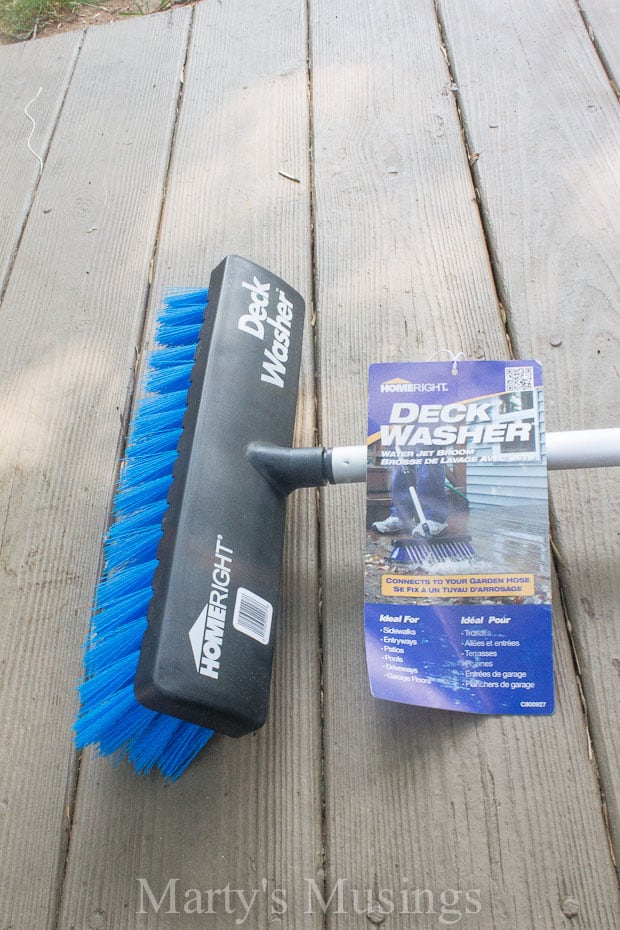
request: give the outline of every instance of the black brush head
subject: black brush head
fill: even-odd
[[[147,707],[236,737],[260,728],[267,716],[277,615],[287,496],[253,466],[246,455],[248,445],[256,442],[288,446],[292,445],[303,335],[304,303],[298,292],[272,273],[238,256],[229,256],[213,271],[209,288],[209,304],[196,352],[186,413],[158,553],[159,560],[135,684],[136,698]]]

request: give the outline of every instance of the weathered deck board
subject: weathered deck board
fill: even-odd
[[[499,285],[515,350],[543,358],[547,371],[548,427],[602,426],[618,407],[617,381],[603,381],[617,359],[618,106],[572,0],[464,0],[458,5],[437,0],[460,89],[452,88],[432,1],[283,0],[282,4],[208,1],[194,8],[0,50],[0,84],[13,90],[2,98],[1,193],[0,283],[11,269],[0,317],[0,752],[0,927],[21,930],[236,927],[246,913],[238,893],[207,898],[209,890],[238,889],[250,906],[244,925],[317,929],[381,924],[430,930],[453,920],[473,930],[598,930],[614,926],[618,892],[578,688],[584,687],[593,747],[616,838],[618,830],[618,694],[617,474],[596,472],[552,476],[554,530],[563,561],[555,593],[557,711],[553,718],[476,718],[374,701],[368,690],[362,635],[363,488],[343,486],[321,490],[320,540],[313,492],[291,498],[281,622],[270,721],[255,737],[214,742],[174,787],[86,753],[77,767],[69,727],[77,702],[73,692],[114,478],[117,450],[145,311],[147,344],[163,292],[170,286],[203,286],[212,266],[229,251],[244,253],[278,271],[308,298],[297,443],[313,444],[316,409],[325,445],[364,442],[366,366],[372,361],[427,358],[443,346],[476,357],[505,356],[509,346],[494,284]],[[612,9],[594,0],[581,2],[610,69],[614,45]],[[41,181],[25,144],[30,128],[22,107],[44,84],[33,147],[49,154]],[[459,102],[477,161],[474,171],[487,225],[483,231],[455,102]],[[578,682],[561,599],[566,605],[582,675]],[[310,100],[306,78],[306,12],[310,14]],[[159,912],[138,885],[141,877],[162,902]],[[316,293],[317,330],[310,325]]]
[[[620,91],[620,4],[615,0],[578,0],[578,4],[584,15],[589,28],[591,37],[615,85],[616,92]]]
[[[455,64],[463,111],[473,148],[481,154],[476,169],[514,345],[522,357],[537,356],[545,365],[547,424],[550,429],[614,425],[620,403],[617,361],[620,344],[618,325],[620,251],[617,232],[620,198],[618,155],[620,148],[620,109],[575,7],[555,1],[491,5],[470,1],[457,6],[443,2],[448,42]],[[620,622],[618,572],[620,505],[617,474],[613,469],[552,476],[554,531],[561,556],[560,575],[569,618],[574,632],[593,741],[618,856],[620,849],[620,754],[618,664],[620,653]],[[502,107],[502,100],[514,99],[512,108]]]
[[[3,669],[0,685],[0,740],[3,762],[0,778],[1,875],[0,924],[21,929],[54,927],[62,883],[76,772],[70,725],[77,706],[73,684],[80,676],[80,659],[115,469],[121,412],[130,382],[145,303],[147,274],[157,227],[169,141],[174,120],[188,17],[185,11],[173,18],[155,18],[90,32],[85,40],[0,312],[2,408],[0,466],[0,604]],[[57,44],[38,46],[44,74],[47,50],[55,56]],[[29,80],[39,81],[32,60],[27,65]]]
[[[31,142],[32,148],[44,161],[83,37],[79,31],[52,38],[47,45],[46,55],[41,56],[37,43],[26,43],[2,48],[0,59],[0,87],[3,95],[2,126],[0,141],[0,190],[1,194],[0,233],[0,300],[2,295],[13,258],[32,203],[33,194],[39,179],[40,163],[27,147],[33,125],[23,111],[41,89],[41,93],[28,110],[35,121]]]
[[[247,926],[267,925],[276,902],[270,898],[275,888],[285,890],[289,926],[320,927],[320,916],[303,914],[305,879],[317,878],[321,860],[320,720],[317,601],[316,517],[313,493],[299,493],[291,499],[284,588],[270,719],[264,729],[252,738],[215,740],[176,785],[165,787],[157,776],[144,780],[90,756],[83,761],[59,930],[87,926],[94,913],[106,913],[106,926],[123,927],[128,913],[138,926],[184,927],[192,919],[183,909],[193,905],[184,894],[187,889],[239,889],[249,898],[258,889]],[[156,262],[150,313],[155,314],[162,291],[171,286],[205,286],[211,269],[230,251],[246,255],[276,270],[308,297],[306,342],[298,418],[298,444],[313,444],[314,416],[309,219],[308,114],[304,2],[287,0],[270,11],[264,3],[249,6],[240,1],[225,4],[207,3],[196,8],[184,77],[184,88]],[[232,927],[243,919],[243,908],[233,894],[230,914],[220,894],[206,920],[212,927]],[[159,900],[170,878],[178,879],[176,913],[168,914],[169,898],[159,914],[139,888],[139,878],[145,878]],[[281,177],[280,170],[299,178],[299,183]],[[103,837],[101,845],[92,843],[92,836]],[[136,917],[142,903],[147,914]]]
[[[330,489],[322,495],[322,582],[325,656],[326,852],[329,891],[345,876],[345,914],[332,911],[328,926],[350,926],[354,889],[368,889],[377,903],[380,889],[391,889],[398,903],[401,889],[428,890],[436,905],[443,891],[458,891],[463,909],[467,889],[480,889],[481,912],[466,924],[482,928],[565,927],[569,898],[579,899],[581,925],[596,928],[613,924],[615,890],[595,773],[590,764],[569,645],[557,596],[556,647],[558,710],[553,718],[467,718],[374,702],[368,693],[362,643],[362,573],[361,568],[362,492],[358,489]],[[432,5],[328,3],[311,5],[315,148],[317,299],[322,442],[353,442],[365,433],[363,390],[368,362],[396,358],[426,359],[441,347],[489,357],[505,353],[503,325],[498,314],[448,74],[441,52]],[[500,84],[495,103],[500,122],[511,114],[519,83],[513,74],[507,88]],[[390,926],[411,926],[410,915],[393,913]],[[481,62],[474,49],[472,67],[489,67],[490,59]],[[527,103],[535,109],[536,93]]]

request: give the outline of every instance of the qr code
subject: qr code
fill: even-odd
[[[505,370],[505,388],[507,392],[514,392],[534,389],[534,370],[532,366],[524,366],[522,367],[507,367]]]

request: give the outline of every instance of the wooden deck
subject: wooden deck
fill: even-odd
[[[353,444],[365,441],[366,367],[375,360],[427,359],[443,346],[473,357],[536,356],[545,364],[548,429],[614,425],[620,405],[618,308],[620,273],[620,8],[606,0],[353,0],[206,0],[196,6],[0,49],[0,340],[0,929],[15,930],[109,930],[248,926],[338,930],[348,927],[611,930],[617,925],[620,840],[620,692],[619,477],[612,469],[551,475],[555,576],[556,715],[548,718],[476,718],[376,702],[368,692],[362,632],[364,488],[353,486],[298,493],[291,499],[281,625],[269,723],[252,738],[216,741],[173,787],[73,748],[71,729],[84,638],[137,359],[167,287],[203,285],[220,257],[237,251],[278,272],[308,298],[309,312],[298,419],[297,444]]]

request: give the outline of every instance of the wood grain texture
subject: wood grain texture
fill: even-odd
[[[545,366],[547,424],[549,429],[613,425],[620,404],[618,307],[620,300],[620,249],[616,223],[620,208],[620,109],[576,8],[563,2],[499,3],[492,6],[470,0],[460,5],[442,4],[449,48],[455,64],[462,109],[473,148],[481,154],[476,166],[493,251],[516,350],[523,357],[537,356]],[[620,733],[618,729],[620,628],[618,571],[620,503],[615,469],[554,475],[551,483],[554,532],[561,555],[560,571],[564,596],[575,639],[594,747],[618,859],[620,851]]]
[[[185,10],[177,15],[94,30],[87,34],[13,269],[0,315],[1,358],[0,459],[0,633],[2,665],[0,684],[0,744],[3,763],[0,775],[0,926],[24,930],[55,927],[77,771],[70,726],[77,707],[74,685],[81,673],[80,660],[115,471],[122,411],[130,384],[146,298],[149,265],[156,233],[189,16]],[[37,42],[38,59],[57,55],[57,42]],[[31,61],[24,57],[25,79],[30,80]]]
[[[320,721],[316,504],[312,492],[299,492],[290,499],[280,625],[269,721],[260,733],[237,740],[217,738],[173,787],[155,777],[143,779],[124,769],[113,770],[108,761],[89,756],[83,760],[59,930],[85,926],[98,914],[105,914],[105,927],[234,927],[242,924],[245,910],[236,889],[252,904],[246,926],[320,927],[323,915],[304,914],[306,880],[316,879],[321,863]],[[312,444],[315,412],[312,351],[307,72],[304,3],[297,0],[249,5],[238,0],[226,4],[208,3],[196,7],[184,73],[184,86],[155,266],[148,331],[166,288],[205,286],[212,268],[229,252],[240,253],[278,272],[309,299],[296,439],[299,444]],[[176,900],[155,908],[138,880],[144,879],[159,900],[171,878],[175,881]],[[208,892],[216,890],[209,914]],[[283,177],[280,170],[297,178],[299,183]],[[232,888],[228,902],[222,889]]]
[[[464,925],[479,928],[563,928],[574,897],[582,927],[613,925],[616,890],[594,768],[590,762],[571,653],[556,592],[556,668],[558,708],[553,718],[474,718],[374,701],[368,692],[363,650],[361,550],[363,490],[349,487],[322,493],[322,531],[326,784],[327,891],[342,881],[344,909],[328,911],[328,927],[351,927],[356,906],[380,920],[382,888],[394,903],[389,926],[437,926],[444,898],[459,910]],[[364,390],[367,364],[379,360],[427,358],[443,346],[475,356],[502,357],[506,347],[461,133],[432,3],[412,5],[396,2],[380,4],[311,3],[316,209],[317,301],[321,432],[324,443],[359,441],[365,428]],[[519,91],[516,75],[496,93],[496,112],[508,119]],[[466,914],[468,890],[479,903],[478,912]],[[510,160],[503,163],[504,184],[510,184]],[[498,11],[494,31],[506,32]],[[410,913],[403,912],[403,891]]]
[[[615,86],[616,94],[620,87],[620,3],[616,0],[578,0],[578,5],[584,15],[589,31],[590,37],[595,44],[609,75]]]
[[[494,282],[498,282],[516,352],[541,356],[546,366],[549,428],[604,425],[617,405],[617,330],[618,107],[581,19],[570,0],[439,3],[458,88],[448,72],[433,2],[318,0],[210,3],[88,31],[74,73],[68,65],[81,38],[46,40],[0,51],[0,75],[36,93],[35,57],[51,92],[32,144],[50,148],[40,185],[24,158],[19,113],[9,136],[21,160],[6,202],[18,218],[36,194],[14,264],[8,238],[10,277],[0,316],[0,828],[0,927],[15,930],[153,930],[157,928],[263,926],[316,929],[374,925],[425,930],[454,923],[476,930],[600,930],[614,925],[618,901],[599,789],[604,793],[615,838],[618,834],[618,686],[617,493],[611,471],[552,476],[553,523],[562,561],[554,613],[557,711],[553,718],[476,718],[375,701],[368,692],[362,629],[363,489],[347,485],[321,491],[319,539],[315,493],[299,491],[290,501],[280,632],[269,723],[259,734],[240,740],[217,739],[174,787],[85,753],[78,771],[68,726],[78,703],[73,692],[115,474],[117,451],[140,338],[148,345],[165,289],[205,285],[211,268],[230,251],[271,266],[309,299],[296,443],[313,445],[316,404],[324,444],[359,443],[366,433],[366,367],[371,361],[427,358],[443,346],[473,357],[504,357],[509,349]],[[485,240],[456,104],[466,123],[486,225]],[[312,139],[309,130],[306,10],[310,15]],[[579,690],[585,690],[588,732]]]
[[[488,352],[501,356],[505,353],[487,257],[480,230],[476,200],[463,150],[449,75],[442,59],[431,3],[422,3],[419,35],[412,38],[414,13],[401,3],[392,3],[371,12],[365,3],[357,11],[346,11],[339,5],[312,4],[313,33],[313,76],[317,215],[320,222],[318,282],[331,327],[323,326],[319,363],[327,376],[321,379],[324,443],[351,444],[365,435],[366,415],[360,391],[365,388],[368,362],[403,358],[415,346],[415,357],[426,358],[443,346],[477,358]],[[353,377],[357,390],[348,398],[332,392]],[[331,360],[337,351],[338,367]]]
[[[45,53],[41,54],[39,43],[34,42],[2,47],[0,58],[0,75],[2,126],[0,141],[0,298],[4,290],[10,267],[31,206],[40,173],[40,164],[28,148],[29,137],[31,147],[44,161],[54,130],[83,36],[80,31],[55,37],[47,43]],[[35,121],[35,128],[24,112],[25,107]]]

